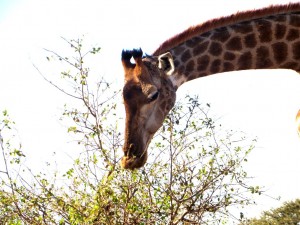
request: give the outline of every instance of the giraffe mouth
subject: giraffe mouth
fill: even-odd
[[[130,144],[128,149],[121,161],[121,166],[125,169],[132,169],[130,170],[137,169],[143,167],[147,160],[148,156],[147,150],[149,145],[150,141],[148,141],[145,148],[141,151],[138,151],[133,143]]]
[[[126,155],[122,158],[121,162],[121,166],[125,169],[130,169],[132,170],[137,169],[143,167],[147,160],[147,151],[144,151],[140,156],[134,155]]]

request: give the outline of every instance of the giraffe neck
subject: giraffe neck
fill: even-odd
[[[175,70],[174,74],[170,77],[174,85],[178,87],[185,82],[193,79],[218,73],[233,71],[252,69],[268,69],[285,68],[300,71],[300,4],[294,4],[297,6],[295,11],[290,9],[277,14],[273,14],[266,10],[266,15],[259,18],[251,15],[255,15],[255,11],[251,11],[252,13],[249,17],[233,23],[234,18],[230,17],[229,25],[224,24],[193,35],[186,38],[182,38],[183,33],[167,42],[169,49],[164,49],[170,51],[174,59]],[[176,43],[177,39],[185,39],[180,43]],[[164,50],[162,46],[156,52]],[[172,47],[171,41],[177,44]],[[264,14],[260,10],[259,14]]]

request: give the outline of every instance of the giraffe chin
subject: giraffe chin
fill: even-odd
[[[121,167],[125,169],[130,169],[132,170],[137,169],[143,167],[147,160],[147,151],[140,156],[124,156],[121,161]]]

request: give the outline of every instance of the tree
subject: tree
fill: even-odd
[[[278,208],[263,212],[261,217],[258,219],[254,218],[247,221],[243,224],[250,225],[299,225],[300,223],[300,199],[296,199],[295,201],[291,201],[283,203],[283,206],[282,206]]]
[[[209,116],[210,105],[201,105],[196,97],[188,96],[173,108],[151,146],[147,165],[140,170],[128,171],[121,168],[119,162],[121,155],[122,134],[119,130],[119,123],[123,121],[118,112],[116,100],[120,91],[111,89],[111,85],[102,78],[97,83],[90,68],[85,67],[86,60],[100,52],[100,48],[94,47],[88,50],[84,49],[82,39],[67,41],[76,56],[66,57],[53,51],[47,51],[51,54],[46,60],[57,62],[65,67],[61,73],[62,81],[67,81],[68,87],[55,84],[38,70],[41,75],[54,86],[75,101],[71,106],[65,105],[62,117],[68,126],[67,132],[71,133],[82,152],[75,158],[73,166],[63,172],[56,171],[52,174],[42,172],[35,174],[22,163],[25,155],[15,139],[11,138],[14,124],[6,111],[2,114],[0,132],[3,136],[1,147],[4,169],[1,168],[0,205],[0,220],[7,224],[216,224],[227,220],[229,207],[252,204],[252,194],[261,194],[259,186],[249,186],[247,174],[242,165],[247,162],[247,156],[253,148],[253,141],[249,141],[237,132],[226,131]],[[31,176],[33,182],[28,182],[25,176]],[[48,162],[49,167],[53,164]]]

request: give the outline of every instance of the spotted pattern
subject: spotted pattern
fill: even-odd
[[[254,33],[250,34],[249,34],[244,37],[244,41],[245,47],[249,48],[253,48],[257,45],[257,41]]]
[[[289,41],[293,41],[297,39],[299,39],[299,30],[293,28],[291,29],[290,29],[287,35],[286,39]]]
[[[275,38],[278,40],[284,38],[285,33],[286,35],[286,29],[287,31],[286,25],[280,24],[276,24],[275,29]]]
[[[284,68],[300,70],[300,14],[290,15],[269,16],[264,19],[257,19],[214,29],[192,38],[171,50],[172,54],[176,56],[174,61],[178,76],[183,75],[189,80],[202,76],[223,72],[238,70],[272,68]],[[178,77],[177,80],[183,80]]]
[[[258,34],[260,42],[263,43],[270,42],[272,39],[272,23],[266,20],[257,20],[256,23],[256,25],[259,35]]]
[[[274,57],[276,62],[279,64],[280,64],[286,60],[287,58],[288,51],[288,47],[286,43],[282,42],[278,42],[273,44],[272,43],[272,48]]]
[[[232,37],[228,42],[227,42],[225,46],[226,46],[226,49],[234,51],[238,51],[242,50],[242,44],[241,37],[237,36]]]

